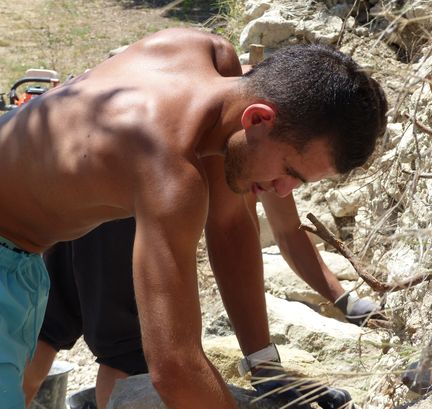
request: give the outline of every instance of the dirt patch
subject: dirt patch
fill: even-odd
[[[107,57],[109,50],[131,43],[149,33],[173,26],[187,26],[203,23],[213,12],[217,12],[210,1],[194,1],[188,0],[173,8],[167,13],[162,13],[163,8],[172,2],[157,0],[150,1],[126,0],[34,0],[30,2],[6,2],[0,9],[0,57],[2,62],[0,66],[0,92],[7,92],[14,81],[23,75],[28,68],[41,68],[57,70],[63,80],[69,74],[76,75],[95,65]]]

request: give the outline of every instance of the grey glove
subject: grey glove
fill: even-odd
[[[284,374],[284,369],[277,363],[273,363],[269,366],[254,371],[251,381],[253,386],[260,396],[264,396],[268,398],[276,400],[285,407],[291,406],[298,409],[313,409],[309,403],[315,402],[321,409],[355,409],[350,395],[346,390],[329,387],[317,381],[296,379]]]
[[[337,307],[344,313],[347,320],[352,323],[360,326],[366,323],[368,319],[372,318],[377,319],[385,319],[385,317],[380,311],[381,309],[379,305],[371,301],[353,296],[352,294],[345,294],[337,300],[336,299],[335,306]]]

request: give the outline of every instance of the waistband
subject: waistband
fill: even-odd
[[[1,236],[0,237],[0,246],[7,248],[10,250],[19,254],[31,254],[31,253],[18,247],[12,242],[5,238]]]

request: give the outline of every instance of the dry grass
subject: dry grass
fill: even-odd
[[[6,92],[14,81],[23,75],[28,68],[42,68],[58,70],[62,80],[69,74],[76,75],[93,66],[107,57],[109,50],[128,44],[149,33],[173,26],[188,26],[202,24],[218,12],[219,8],[213,0],[186,0],[168,13],[162,13],[163,8],[171,1],[162,0],[39,0],[17,0],[13,2],[5,2],[0,9],[0,57],[2,62],[0,66],[0,92]]]

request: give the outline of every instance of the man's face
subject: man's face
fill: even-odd
[[[266,137],[252,143],[247,143],[245,139],[235,138],[227,145],[225,160],[225,174],[228,185],[235,193],[245,193],[251,191],[256,194],[266,191],[274,193],[280,197],[286,197],[296,188],[303,183],[317,181],[337,174],[333,166],[327,141],[323,139],[318,139],[309,143],[301,154],[290,144]]]

